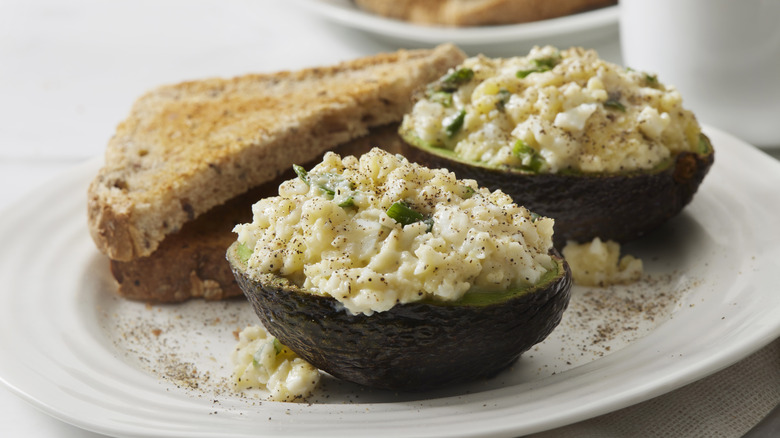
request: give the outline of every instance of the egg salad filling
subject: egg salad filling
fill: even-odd
[[[234,230],[238,234],[239,250],[243,251],[248,275],[257,277],[270,273],[281,275],[311,293],[332,296],[353,314],[387,311],[395,305],[428,299],[450,301],[458,300],[467,293],[493,292],[532,286],[557,267],[549,252],[552,247],[553,220],[535,215],[515,203],[504,192],[479,188],[474,180],[458,180],[454,174],[443,169],[430,169],[376,148],[358,158],[327,152],[322,162],[310,170],[295,167],[299,177],[282,183],[279,188],[279,196],[263,199],[253,206],[253,222],[237,225]]]
[[[662,84],[654,75],[622,67],[602,60],[595,51],[576,47],[564,50],[546,46],[533,48],[527,56],[494,59],[483,56],[472,57],[429,86],[425,94],[405,117],[401,127],[402,135],[429,146],[448,149],[463,159],[495,167],[511,167],[533,172],[578,172],[611,173],[652,169],[678,152],[699,150],[701,128],[691,112],[683,108],[681,94],[673,87]]]
[[[252,325],[243,329],[238,335],[239,341],[231,356],[234,367],[233,374],[233,381],[236,389],[241,390],[254,388],[268,390],[270,394],[268,399],[273,401],[290,402],[302,401],[314,391],[320,379],[319,370],[298,356],[266,331],[262,326]]]

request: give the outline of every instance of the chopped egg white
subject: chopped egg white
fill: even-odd
[[[584,103],[569,109],[556,115],[553,124],[554,126],[573,131],[579,131],[583,130],[587,121],[594,112],[598,109],[598,105],[593,103]]]

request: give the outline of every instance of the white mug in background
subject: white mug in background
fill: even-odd
[[[683,98],[684,106],[695,113],[699,121],[727,131],[757,146],[780,147],[780,0],[620,0],[620,37],[622,58],[626,67],[657,74],[660,82],[677,87]]]

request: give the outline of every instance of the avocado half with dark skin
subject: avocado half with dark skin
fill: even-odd
[[[555,270],[548,272],[535,286],[501,292],[468,293],[458,301],[450,302],[428,300],[409,304],[399,304],[384,312],[377,312],[369,316],[349,313],[335,298],[309,293],[279,275],[266,274],[259,279],[250,278],[246,272],[246,257],[237,242],[228,249],[227,258],[238,282],[265,328],[285,345],[314,366],[340,379],[371,387],[405,391],[418,391],[490,377],[511,365],[521,354],[547,337],[559,323],[570,299],[571,273],[567,264],[558,254],[554,254]]]
[[[650,170],[619,173],[538,173],[511,167],[490,167],[481,163],[467,162],[448,149],[428,145],[413,133],[402,130],[400,134],[405,141],[401,153],[408,159],[433,168],[446,168],[462,179],[473,179],[492,190],[500,189],[512,197],[515,202],[541,215],[555,219],[554,244],[560,250],[568,241],[587,242],[596,237],[623,243],[638,238],[658,227],[680,212],[691,200],[714,161],[714,150],[708,138],[701,133],[698,152],[682,152]]]

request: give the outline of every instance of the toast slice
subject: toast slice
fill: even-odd
[[[554,1],[544,0],[429,0],[425,1],[407,0],[354,0],[357,6],[369,12],[391,18],[427,25],[439,25],[457,27],[523,23],[559,17],[587,10],[616,4],[618,0],[558,0]]]
[[[398,121],[411,108],[413,92],[461,62],[466,56],[457,47],[447,44],[428,50],[401,51],[352,60],[334,66],[268,74],[255,74],[226,79],[209,79],[160,87],[139,98],[108,144],[104,165],[88,188],[88,223],[91,236],[99,250],[115,261],[129,261],[153,254],[165,238],[210,209],[274,178],[293,164],[313,161],[330,148],[367,133],[369,128]]]
[[[242,295],[225,256],[228,247],[237,237],[232,231],[234,224],[252,221],[251,206],[261,198],[278,195],[278,186],[282,181],[296,177],[291,167],[278,177],[230,200],[224,204],[217,206],[183,226],[181,230],[168,236],[151,255],[127,261],[110,260],[111,271],[118,284],[118,293],[125,298],[150,302],[165,303],[181,302],[193,298],[202,298],[206,300],[219,300]],[[395,153],[401,151],[397,122],[377,128],[372,128],[369,134],[338,146],[332,150],[342,155],[361,155],[376,146]],[[320,157],[310,163],[298,163],[309,169],[319,161]]]

